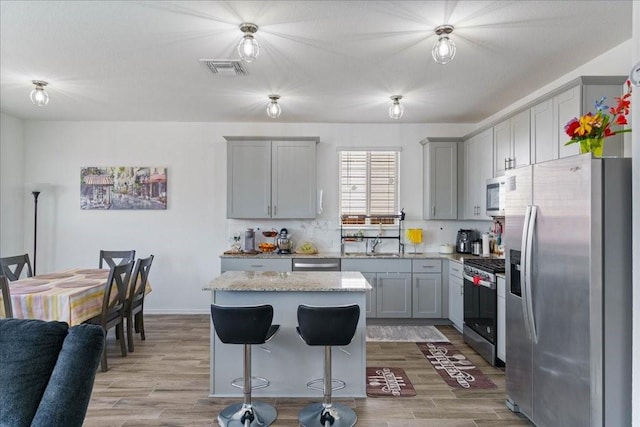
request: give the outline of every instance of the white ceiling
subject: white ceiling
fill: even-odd
[[[402,94],[405,111],[400,123],[476,123],[632,37],[632,1],[159,1],[0,1],[0,110],[18,118],[41,120],[78,120],[271,122],[265,112],[269,94],[280,94],[283,113],[277,122],[377,123],[394,122],[387,114],[391,95]],[[250,75],[241,77],[213,76],[199,59],[238,59],[236,46],[242,35],[238,26],[243,22],[252,22],[260,26],[255,36],[262,48],[257,61],[245,65]],[[431,57],[435,27],[446,23],[456,27],[451,37],[458,47],[455,59],[447,65],[436,64]],[[50,104],[42,109],[31,104],[28,96],[34,79],[49,81]]]

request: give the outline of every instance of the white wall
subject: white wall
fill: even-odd
[[[153,288],[145,308],[150,312],[208,312],[208,297],[200,289],[219,273],[219,255],[227,249],[230,230],[246,225],[226,219],[226,135],[319,136],[318,157],[318,187],[326,190],[324,210],[317,221],[277,223],[249,223],[254,226],[266,227],[287,225],[294,234],[304,225],[309,230],[316,224],[337,224],[337,167],[336,146],[402,146],[401,198],[410,220],[419,220],[422,207],[422,147],[418,142],[428,136],[458,136],[469,132],[470,125],[417,125],[253,124],[122,122],[45,122],[27,121],[25,125],[25,175],[33,182],[45,182],[51,185],[39,198],[38,269],[41,273],[73,267],[97,267],[99,249],[136,249],[139,256],[156,255],[150,278]],[[80,171],[82,166],[166,166],[168,170],[168,209],[164,211],[84,211],[79,206]],[[32,242],[32,224],[24,225],[24,242]],[[336,239],[331,243],[337,249],[339,230],[332,229],[325,233]],[[446,224],[447,232],[455,234],[457,226]],[[33,203],[29,193],[24,203]]]
[[[0,112],[0,257],[9,256],[25,253],[23,229],[24,225],[24,195],[26,191],[24,185],[24,148],[23,121]]]

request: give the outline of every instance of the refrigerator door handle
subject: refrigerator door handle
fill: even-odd
[[[527,205],[524,218],[521,245],[521,253],[522,255],[520,269],[521,297],[522,313],[526,332],[530,340],[533,340],[531,332],[527,306],[527,273],[526,275],[527,267],[527,260],[526,256],[529,226],[531,215],[531,205]]]
[[[526,262],[526,276],[527,312],[529,321],[532,340],[535,344],[538,341],[532,302],[532,290],[531,286],[532,282],[532,272],[533,250],[533,240],[535,229],[537,210],[537,206],[533,205],[531,208],[531,215],[529,220],[527,236],[527,251],[525,256]]]

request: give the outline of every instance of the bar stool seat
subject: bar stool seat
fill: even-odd
[[[271,339],[279,330],[280,325],[272,325],[273,315],[273,307],[269,305],[245,306],[224,306],[212,304],[211,309],[212,322],[217,335],[221,342],[228,344],[244,344],[243,377],[237,378],[231,381],[231,385],[243,389],[244,403],[232,404],[223,409],[218,416],[218,423],[224,427],[230,427],[241,426],[245,427],[256,426],[267,426],[273,423],[277,417],[277,411],[273,406],[266,403],[252,400],[251,394],[252,390],[268,387],[271,383],[265,378],[251,376],[251,344],[263,344]]]
[[[298,419],[301,426],[306,427],[353,427],[358,419],[354,410],[344,405],[332,402],[332,392],[346,387],[346,382],[332,378],[332,363],[331,352],[332,346],[341,346],[348,345],[354,337],[360,314],[359,305],[352,305],[318,307],[320,306],[299,305],[297,311],[298,323],[297,332],[308,346],[324,346],[324,377],[307,383],[308,388],[319,390],[323,390],[324,399],[322,403],[313,403],[306,406],[300,411]],[[320,382],[324,383],[321,388],[316,385]]]

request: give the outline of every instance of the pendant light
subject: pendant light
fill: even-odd
[[[281,96],[274,94],[273,95],[269,95],[269,97],[271,101],[267,106],[267,115],[271,118],[275,119],[279,117],[281,114],[281,108],[279,104],[278,105],[278,100]]]
[[[253,34],[257,32],[258,26],[254,24],[250,23],[244,23],[240,25],[240,29],[244,34],[243,38],[240,41],[237,48],[240,56],[245,62],[252,62],[258,57],[259,53],[259,45],[254,38]]]
[[[402,116],[404,112],[404,108],[399,102],[401,98],[402,100],[402,95],[394,95],[389,98],[393,101],[393,102],[391,106],[389,108],[389,114],[390,118],[395,119],[400,119]]]
[[[37,106],[42,107],[47,105],[49,101],[49,97],[47,93],[44,88],[48,84],[46,81],[34,80],[32,82],[36,87],[31,91],[30,96],[32,103]]]
[[[442,25],[435,28],[435,33],[439,36],[439,40],[434,45],[432,51],[432,55],[435,61],[440,64],[446,64],[454,58],[456,53],[456,47],[454,42],[449,37],[455,27],[448,25]]]

